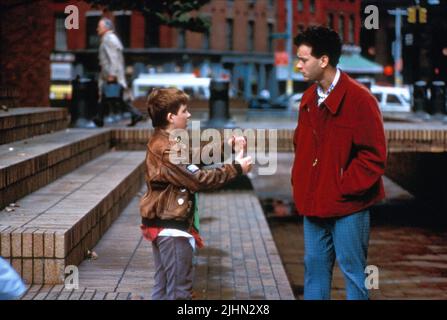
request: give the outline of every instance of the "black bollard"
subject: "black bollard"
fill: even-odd
[[[235,126],[234,122],[230,120],[229,105],[229,81],[227,80],[215,79],[211,81],[210,86],[211,96],[210,94],[209,107],[210,117],[208,123],[207,121],[206,127],[221,128],[234,128]]]
[[[421,80],[414,83],[413,90],[413,111],[417,113],[428,113],[429,111],[429,107],[427,89],[427,84],[426,82]]]
[[[72,85],[73,91],[71,105],[71,122],[72,126],[79,128],[96,128],[96,126],[92,120],[94,114],[97,108],[97,94],[95,88],[95,83],[91,79],[81,78],[77,77],[76,79],[72,81]]]
[[[443,115],[447,114],[446,105],[446,92],[445,83],[442,81],[433,81],[431,87],[431,110],[433,114],[439,115]]]

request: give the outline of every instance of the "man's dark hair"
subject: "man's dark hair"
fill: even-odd
[[[313,26],[308,28],[303,32],[299,33],[294,39],[294,44],[298,47],[304,45],[308,46],[312,48],[312,56],[319,58],[326,54],[329,58],[329,64],[335,68],[338,64],[341,53],[342,43],[338,33],[326,27],[322,26]]]
[[[164,128],[168,125],[167,117],[168,113],[177,114],[182,104],[186,104],[189,100],[189,96],[181,90],[174,88],[154,88],[148,97],[147,101],[148,113],[152,120],[153,127],[157,127]]]

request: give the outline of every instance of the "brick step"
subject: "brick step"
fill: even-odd
[[[39,135],[61,130],[67,128],[68,124],[68,111],[64,108],[53,108],[35,107],[33,108],[18,108],[10,109],[6,112],[4,111],[0,111],[0,145],[33,137]]]
[[[0,145],[0,209],[20,198],[42,187],[89,161],[106,152],[110,147],[110,138],[111,134],[109,129],[98,129],[94,130],[76,129],[66,129],[66,130],[40,136],[16,142],[6,145]]]
[[[64,276],[65,267],[69,265],[78,265],[84,260],[87,250],[92,249],[101,237],[141,187],[144,179],[144,163],[145,153],[132,151],[126,152],[117,152],[111,151],[93,160],[61,178],[31,194],[19,200],[20,207],[15,208],[13,212],[0,211],[0,256],[10,260],[12,265],[27,283],[44,284],[60,284],[64,282]]]

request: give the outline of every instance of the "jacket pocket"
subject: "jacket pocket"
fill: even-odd
[[[338,201],[343,202],[348,200],[344,197],[342,190],[342,184],[343,180],[344,168],[343,167],[339,167],[337,171],[336,180],[338,195]]]
[[[169,219],[182,220],[186,218],[191,206],[189,200],[189,191],[185,188],[180,188],[170,185],[165,191],[159,202],[157,209],[157,216],[162,219]]]

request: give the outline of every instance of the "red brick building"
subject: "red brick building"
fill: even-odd
[[[48,106],[49,102],[50,64],[49,58],[53,49],[52,34],[51,30],[53,23],[52,13],[47,9],[51,1],[44,1],[2,0],[0,6],[0,86],[17,89],[19,96],[18,105],[23,106]]]
[[[115,22],[116,30],[125,47],[125,59],[127,65],[133,67],[133,75],[152,70],[159,72],[194,72],[202,76],[223,77],[231,78],[235,95],[249,97],[265,88],[274,86],[276,82],[273,61],[273,40],[269,35],[273,33],[275,28],[275,2],[267,0],[248,1],[244,0],[225,1],[221,0],[213,0],[199,11],[211,20],[211,28],[209,34],[204,34],[181,30],[158,25],[139,12],[123,11],[105,13]],[[92,8],[84,2],[64,1],[54,1],[52,8],[56,19],[55,28],[55,52],[63,53],[70,52],[76,56],[75,70],[86,76],[91,76],[98,72],[97,50],[99,42],[96,32],[96,24],[104,12]],[[72,3],[79,7],[79,30],[64,30],[63,25],[65,5]]]
[[[278,91],[277,71],[274,65],[274,51],[284,51],[284,40],[274,40],[271,34],[285,32],[286,19],[285,0],[212,0],[199,11],[211,20],[211,29],[208,35],[180,30],[158,25],[139,12],[123,11],[105,13],[101,10],[93,8],[83,1],[45,0],[38,1],[6,0],[1,3],[0,56],[0,85],[16,86],[21,93],[20,105],[48,105],[48,95],[50,80],[50,66],[54,66],[55,61],[67,59],[73,66],[72,78],[76,75],[95,77],[99,70],[97,55],[99,42],[96,32],[96,25],[101,16],[105,14],[114,20],[117,31],[125,47],[125,58],[129,73],[134,77],[143,72],[194,72],[202,76],[227,77],[231,79],[233,94],[247,98],[267,87],[274,96]],[[358,45],[360,28],[360,0],[293,0],[293,31],[315,24],[329,25],[341,33],[345,42]],[[64,23],[66,18],[65,7],[72,4],[79,8],[79,29],[66,30]]]
[[[341,36],[345,44],[356,45],[358,46],[360,42],[361,18],[361,0],[292,0],[293,16],[293,24],[292,28],[294,36],[299,31],[313,25],[326,25],[337,31]],[[277,0],[277,28],[278,32],[285,32],[287,19],[286,5],[286,0]],[[281,51],[285,50],[285,40],[279,40],[277,50]]]

